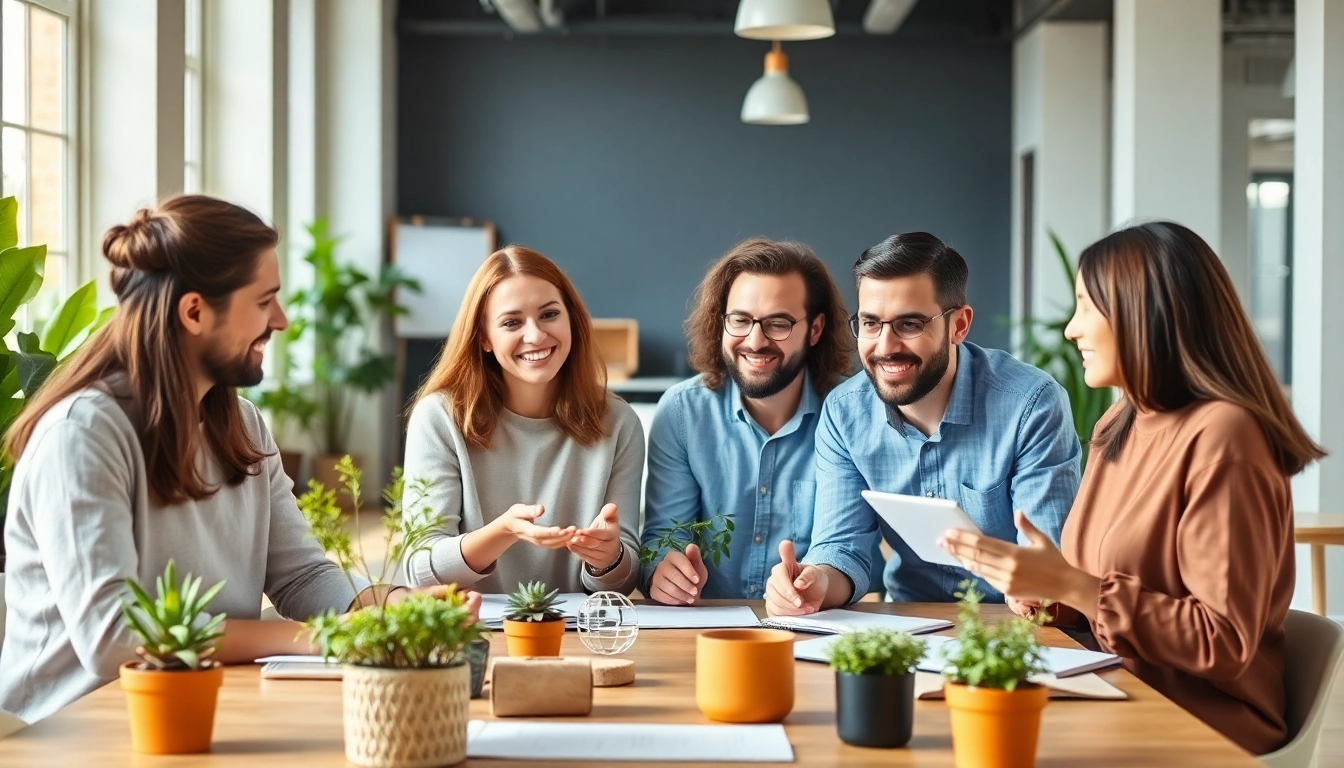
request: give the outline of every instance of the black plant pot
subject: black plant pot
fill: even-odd
[[[488,640],[481,639],[471,642],[468,646],[466,653],[470,668],[471,682],[471,698],[481,698],[485,673],[487,666],[490,645]]]
[[[853,746],[890,748],[901,747],[908,743],[912,735],[915,677],[913,673],[897,675],[869,674],[856,675],[836,672],[837,730],[842,741]]]

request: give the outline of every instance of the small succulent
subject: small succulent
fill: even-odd
[[[547,592],[545,583],[540,582],[531,582],[525,585],[520,583],[517,590],[508,596],[508,612],[506,616],[509,620],[533,622],[554,621],[563,619],[564,615],[556,606],[558,599],[558,589]]]
[[[221,627],[226,617],[222,612],[211,617],[203,611],[226,583],[222,581],[200,595],[201,579],[188,573],[183,582],[178,584],[175,562],[170,559],[163,574],[156,578],[157,598],[153,600],[138,583],[128,577],[125,581],[135,603],[122,602],[122,612],[132,630],[144,641],[136,650],[144,668],[164,671],[197,670],[208,668],[216,663],[210,659],[217,651],[216,641],[224,635]]]

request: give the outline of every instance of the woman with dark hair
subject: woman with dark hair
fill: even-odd
[[[1124,395],[1095,427],[1091,457],[1058,549],[1031,527],[1020,510],[1016,522],[1032,543],[1024,547],[950,529],[941,544],[996,588],[1020,597],[1060,603],[1084,615],[1100,648],[1121,656],[1127,669],[1253,754],[1278,749],[1285,737],[1284,630],[1295,578],[1290,477],[1326,454],[1299,425],[1273,374],[1221,261],[1198,235],[1177,223],[1155,222],[1125,228],[1090,246],[1079,259],[1076,313],[1064,332],[1081,348],[1089,387],[1118,387]]]
[[[488,592],[511,592],[520,582],[539,581],[565,592],[612,590],[630,593],[639,575],[637,525],[644,458],[643,429],[631,406],[605,390],[605,369],[594,341],[590,316],[572,283],[556,265],[540,253],[513,244],[492,254],[474,275],[440,357],[418,394],[409,419],[404,476],[432,483],[427,502],[439,519],[428,548],[407,558],[403,578],[416,585],[457,584]]]

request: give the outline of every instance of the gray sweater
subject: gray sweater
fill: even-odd
[[[570,438],[553,419],[531,419],[502,409],[488,451],[468,446],[453,421],[446,396],[437,392],[418,403],[410,416],[404,466],[406,479],[422,478],[434,484],[426,503],[439,520],[429,548],[409,557],[401,577],[414,585],[452,583],[486,593],[511,592],[522,582],[537,580],[563,592],[633,591],[638,577],[638,519],[645,446],[641,423],[629,404],[609,394],[605,426],[608,436],[587,447]],[[622,563],[601,578],[588,575],[582,560],[565,549],[547,550],[518,541],[482,574],[475,571],[462,559],[461,535],[479,529],[519,503],[544,505],[545,512],[536,522],[540,525],[588,527],[606,503],[617,504],[624,552]]]
[[[16,465],[6,523],[8,623],[0,660],[0,707],[33,723],[117,677],[120,664],[135,658],[136,639],[119,611],[126,577],[135,578],[150,591],[170,558],[176,561],[180,577],[186,570],[202,577],[202,589],[224,579],[227,583],[208,608],[238,619],[258,619],[264,592],[284,617],[301,620],[330,609],[344,610],[355,597],[341,573],[310,537],[277,454],[265,459],[261,473],[234,487],[223,483],[223,472],[214,460],[200,457],[204,478],[221,489],[208,499],[163,506],[151,498],[124,375],[113,376],[100,385],[66,397],[42,416]],[[276,445],[253,404],[240,400],[244,421],[255,443],[269,453]]]

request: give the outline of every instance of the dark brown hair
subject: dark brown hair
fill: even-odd
[[[716,390],[723,386],[729,375],[722,351],[723,317],[729,292],[735,280],[742,274],[781,276],[796,274],[802,277],[806,288],[805,310],[808,332],[813,318],[824,315],[825,324],[817,344],[807,350],[807,367],[817,393],[823,396],[852,371],[853,339],[847,327],[847,314],[839,290],[824,264],[810,248],[799,243],[757,237],[741,242],[712,265],[695,292],[693,309],[684,324],[688,345],[690,366],[701,374],[706,386]]]
[[[468,286],[460,308],[438,361],[415,397],[416,402],[433,393],[442,391],[449,401],[454,422],[469,445],[487,449],[504,401],[505,384],[501,367],[493,355],[483,349],[482,314],[490,294],[499,283],[513,275],[531,275],[547,281],[558,289],[570,318],[572,338],[570,352],[559,373],[559,390],[552,412],[560,427],[581,445],[591,445],[607,434],[603,422],[607,412],[605,367],[594,341],[591,319],[573,284],[553,262],[536,251],[513,244],[490,255],[477,271]]]
[[[228,484],[236,485],[257,472],[265,455],[248,434],[234,387],[215,386],[199,401],[182,351],[178,304],[185,294],[197,292],[217,311],[226,311],[234,292],[254,281],[260,255],[278,243],[277,232],[244,208],[207,196],[177,196],[152,209],[140,209],[128,224],[110,227],[103,240],[103,254],[112,265],[111,286],[119,301],[115,317],[52,375],[17,418],[5,438],[5,450],[12,461],[21,455],[39,419],[57,402],[120,371],[128,376],[151,495],[165,504],[207,498],[219,489],[206,483],[195,460],[203,442],[223,466]]]
[[[1078,269],[1091,300],[1109,322],[1115,337],[1124,397],[1117,413],[1093,437],[1106,461],[1118,458],[1136,418],[1136,410],[1163,411],[1178,409],[1197,400],[1220,400],[1245,408],[1259,423],[1281,470],[1289,477],[1327,454],[1300,426],[1272,371],[1224,266],[1206,242],[1190,229],[1171,222],[1151,222],[1122,229],[1089,246],[1080,257]]]
[[[891,236],[863,252],[854,265],[856,284],[864,278],[887,280],[925,274],[932,278],[937,304],[945,310],[966,305],[966,290],[969,274],[968,268],[962,256],[938,238],[927,232],[910,232]]]

